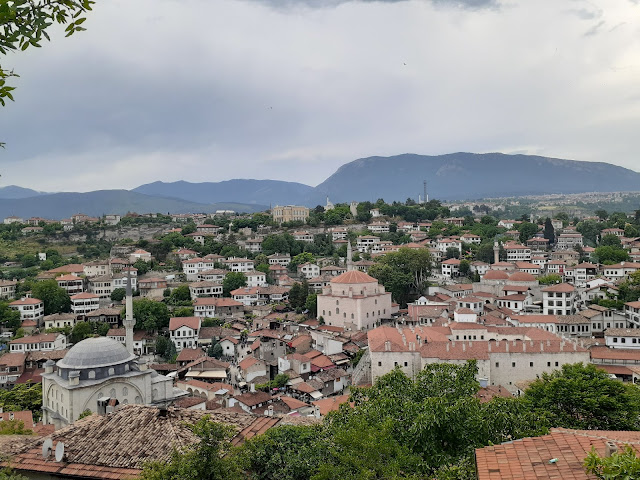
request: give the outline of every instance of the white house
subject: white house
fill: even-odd
[[[49,333],[47,334],[41,334],[26,336],[18,339],[12,340],[9,344],[11,352],[24,352],[63,350],[67,347],[66,335],[59,333]]]
[[[197,317],[172,317],[170,320],[169,331],[171,340],[174,344],[177,351],[181,351],[184,348],[195,348],[198,343],[198,337],[201,325],[201,318]]]
[[[10,303],[9,307],[20,312],[21,320],[34,320],[39,323],[42,319],[44,315],[44,302],[36,298],[23,298]]]
[[[100,296],[96,294],[84,292],[71,296],[71,308],[73,313],[77,315],[83,315],[95,310],[99,309]]]

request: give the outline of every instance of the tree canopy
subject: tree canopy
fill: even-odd
[[[640,430],[640,390],[636,385],[623,383],[610,378],[606,372],[592,365],[579,364],[566,364],[559,370],[543,374],[541,378],[533,382],[525,392],[524,399],[530,407],[542,413],[552,426],[580,429],[625,430]]]
[[[44,302],[44,314],[47,315],[58,313],[69,312],[71,305],[71,300],[66,290],[59,286],[56,280],[51,279],[38,282],[32,287],[32,293],[33,297],[39,299]]]

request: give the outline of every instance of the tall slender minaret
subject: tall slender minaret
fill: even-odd
[[[497,263],[501,260],[499,259],[500,247],[499,242],[495,241],[497,242],[494,242],[494,246],[493,250],[494,252],[494,263]]]
[[[352,259],[352,247],[350,239],[349,241],[348,239],[347,248],[346,267],[347,271],[353,270]]]
[[[127,270],[126,296],[125,311],[125,319],[122,321],[125,328],[125,345],[129,353],[133,354],[133,347],[134,343],[133,338],[133,329],[135,324],[135,320],[133,316],[133,304],[131,280],[131,266],[129,266]]]

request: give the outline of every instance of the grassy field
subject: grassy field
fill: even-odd
[[[14,241],[0,239],[0,257],[14,259],[26,254],[32,254],[34,255],[39,252],[43,252],[51,248],[56,249],[62,256],[72,255],[77,253],[77,245],[61,244],[47,244],[43,245],[34,240],[25,238]]]

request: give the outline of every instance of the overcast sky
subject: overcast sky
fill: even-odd
[[[42,47],[0,58],[4,68],[13,67],[22,77],[16,81],[15,103],[0,109],[0,140],[8,144],[0,153],[0,185],[14,184],[46,191],[85,191],[107,188],[130,188],[157,180],[217,181],[235,178],[281,179],[317,185],[344,163],[367,156],[408,153],[439,154],[459,151],[527,153],[580,160],[605,161],[640,171],[640,0],[451,1],[447,0],[99,0],[86,22],[87,31],[66,39],[57,34]]]

